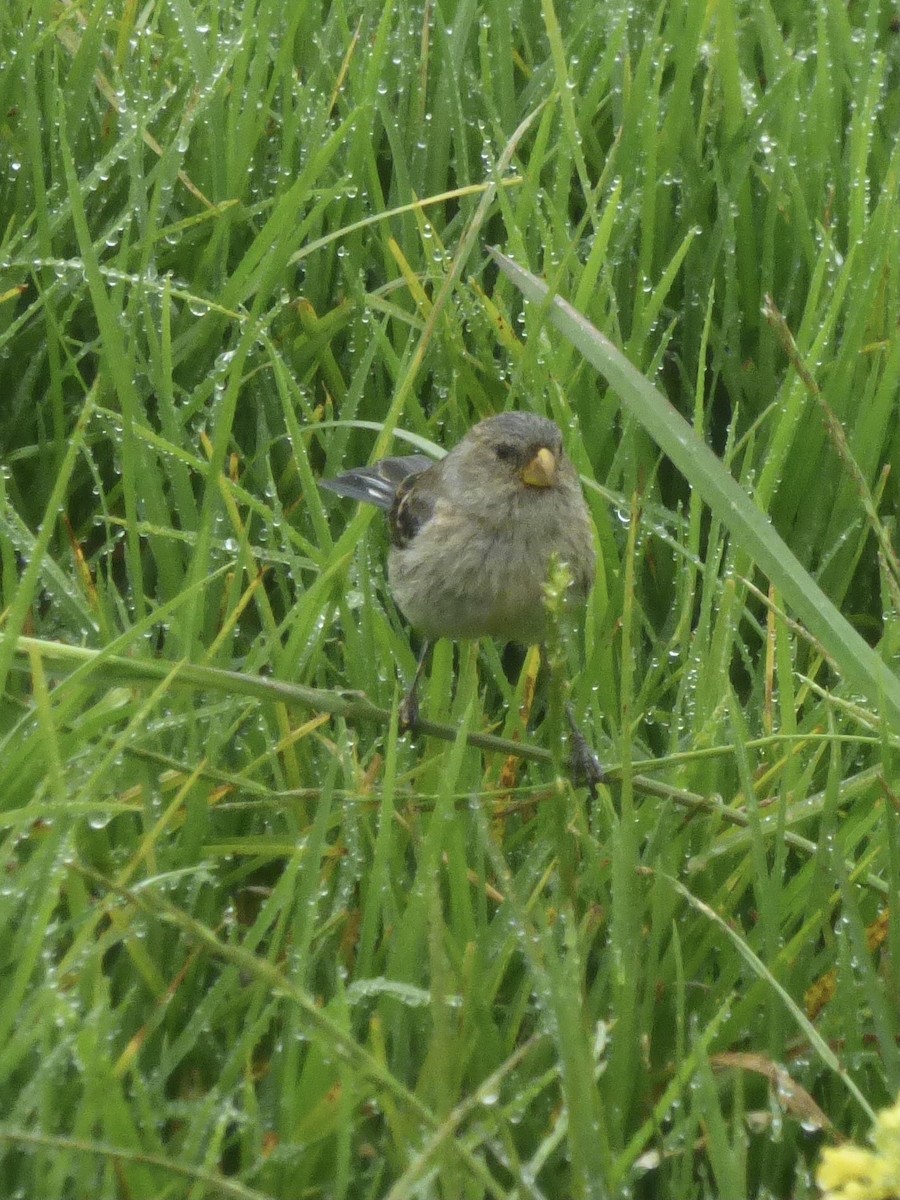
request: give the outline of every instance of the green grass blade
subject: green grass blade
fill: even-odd
[[[545,305],[548,319],[606,379],[619,396],[623,405],[644,427],[764,573],[780,589],[788,603],[833,660],[849,684],[865,695],[876,711],[883,707],[885,718],[896,728],[900,723],[900,679],[838,611],[748,495],[732,477],[712,451],[665,398],[598,329],[559,296],[550,296],[549,289],[541,280],[496,250],[490,251],[503,272],[528,299]]]

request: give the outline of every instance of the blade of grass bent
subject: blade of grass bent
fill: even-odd
[[[848,683],[865,695],[876,710],[883,705],[885,718],[891,720],[895,729],[900,721],[900,681],[836,608],[774,529],[770,522],[681,415],[600,331],[562,298],[550,295],[547,284],[492,247],[489,251],[500,268],[526,298],[545,305],[549,321],[614,388],[627,411],[640,422],[759,567],[780,590],[792,609],[827,651]]]

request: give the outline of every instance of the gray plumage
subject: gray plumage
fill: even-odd
[[[576,470],[563,450],[560,430],[553,422],[532,413],[508,412],[481,421],[441,460],[435,463],[421,455],[388,458],[321,483],[343,496],[375,504],[388,512],[392,543],[388,561],[388,582],[399,607],[412,626],[429,639],[494,637],[530,644],[542,641],[547,624],[543,588],[554,551],[574,574],[568,599],[583,602],[592,587],[595,565],[592,525]]]

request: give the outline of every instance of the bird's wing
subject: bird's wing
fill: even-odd
[[[433,460],[423,455],[411,455],[385,458],[367,467],[356,468],[331,479],[320,479],[319,485],[342,496],[375,505],[387,511],[391,509],[400,487],[407,480],[420,474],[434,464]]]
[[[418,475],[410,476],[399,485],[389,516],[392,545],[400,550],[406,547],[413,541],[419,531],[434,515],[437,502],[437,495],[433,486],[418,486]]]

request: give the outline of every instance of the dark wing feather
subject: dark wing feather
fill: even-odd
[[[367,467],[356,468],[331,479],[321,479],[318,485],[344,497],[371,504],[390,512],[401,485],[407,480],[420,474],[433,464],[433,460],[423,455],[413,455],[385,458]]]
[[[420,529],[429,521],[434,512],[436,499],[432,490],[417,485],[419,475],[410,475],[399,485],[389,516],[392,544],[399,549],[403,549],[411,543]]]

